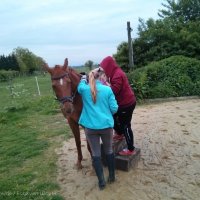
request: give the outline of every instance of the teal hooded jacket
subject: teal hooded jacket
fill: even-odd
[[[113,128],[114,124],[113,115],[117,112],[118,108],[117,102],[111,88],[108,86],[103,85],[99,80],[96,80],[96,88],[97,90],[96,103],[93,102],[91,93],[90,86],[85,80],[81,80],[78,86],[78,92],[82,97],[83,104],[83,108],[79,119],[79,124],[82,126],[86,128],[93,129],[98,129]]]

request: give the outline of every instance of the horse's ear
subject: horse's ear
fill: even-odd
[[[64,70],[66,70],[68,66],[68,58],[65,58],[64,65],[63,66]]]
[[[52,70],[48,65],[47,63],[44,63],[43,68],[44,70],[49,72],[51,75]]]

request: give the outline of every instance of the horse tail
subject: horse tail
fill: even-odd
[[[89,74],[89,83],[92,96],[92,99],[94,103],[96,103],[96,99],[97,91],[96,87],[95,74],[92,70]]]

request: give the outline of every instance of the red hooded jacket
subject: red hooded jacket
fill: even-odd
[[[128,79],[124,72],[122,70],[117,64],[114,59],[110,56],[109,56],[105,58],[104,58],[100,64],[100,65],[104,70],[106,75],[110,80],[111,87],[115,95],[119,107],[127,107],[136,103],[136,98],[134,93],[128,81]]]

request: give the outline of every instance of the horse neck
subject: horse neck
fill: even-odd
[[[81,75],[73,69],[71,68],[67,69],[70,71],[68,72],[70,76],[72,83],[72,88],[73,92],[76,92],[78,84],[79,84],[81,77]]]

